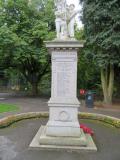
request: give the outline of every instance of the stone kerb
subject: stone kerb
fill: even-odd
[[[0,128],[8,127],[9,126],[16,122],[28,119],[43,118],[47,118],[49,117],[49,113],[47,112],[30,112],[26,113],[23,113],[14,115],[8,116],[4,118],[0,119]],[[113,117],[105,115],[92,113],[87,113],[83,112],[78,114],[78,118],[81,119],[100,121],[107,124],[111,125],[117,128],[120,128],[120,119]]]

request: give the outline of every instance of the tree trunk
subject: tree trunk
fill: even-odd
[[[108,92],[108,96],[111,101],[112,104],[112,98],[114,87],[114,68],[111,64],[110,66],[110,76],[109,81]]]
[[[33,96],[37,96],[38,94],[38,83],[34,83],[30,85],[32,85],[32,94]]]
[[[114,85],[114,67],[115,66],[111,65],[110,65],[108,70],[108,68],[104,69],[101,69],[101,80],[103,92],[104,98],[104,103],[108,105],[112,104],[113,89]]]

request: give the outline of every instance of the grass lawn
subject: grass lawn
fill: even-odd
[[[8,112],[17,111],[19,108],[17,106],[10,104],[6,104],[0,103],[0,113]]]

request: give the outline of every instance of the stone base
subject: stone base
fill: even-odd
[[[78,137],[76,138],[82,137],[82,134],[80,128],[71,126],[66,126],[68,125],[64,126],[56,126],[58,125],[51,126],[47,125],[46,128],[46,133],[43,134],[50,137],[60,137],[58,136],[63,137],[69,137],[67,138],[71,137],[69,138],[74,137]]]
[[[29,149],[42,149],[55,150],[59,150],[76,151],[84,150],[89,151],[97,151],[96,145],[95,145],[91,136],[87,134],[84,134],[82,130],[81,132],[81,136],[80,138],[68,137],[56,137],[46,136],[45,131],[46,133],[46,128],[45,126],[41,126],[35,137],[33,139],[29,147],[31,148]]]
[[[57,137],[59,136],[47,136],[46,133],[46,128],[48,128],[43,126],[39,129],[41,130],[40,140],[39,138],[39,143],[42,145],[52,145],[67,146],[86,146],[87,144],[86,138],[82,130],[80,137],[81,138],[72,137],[68,136],[68,137],[66,136],[62,137],[64,136]]]

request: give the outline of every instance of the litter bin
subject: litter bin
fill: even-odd
[[[91,108],[95,107],[94,106],[94,93],[93,95],[92,91],[89,91],[86,93],[85,100],[86,107]]]

